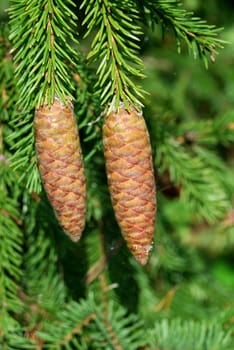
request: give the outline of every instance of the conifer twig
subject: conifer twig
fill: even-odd
[[[194,16],[194,13],[181,8],[182,3],[177,0],[158,0],[154,1],[150,0],[138,0],[138,5],[145,13],[145,18],[150,17],[149,21],[152,23],[156,23],[161,25],[163,29],[167,28],[171,28],[175,34],[177,44],[178,52],[181,52],[181,42],[183,41],[187,46],[189,50],[193,54],[194,58],[200,57],[203,61],[206,67],[208,66],[208,60],[215,62],[215,57],[218,53],[218,49],[221,49],[226,42],[216,36],[223,28],[218,28],[214,25],[210,25],[204,20],[198,17]]]
[[[20,92],[19,106],[22,109],[30,110],[36,106],[40,106],[45,100],[50,106],[56,93],[65,104],[65,96],[71,96],[74,87],[72,83],[72,73],[73,69],[76,65],[76,52],[70,43],[76,44],[77,40],[75,36],[75,21],[77,18],[70,8],[75,6],[73,2],[69,0],[56,2],[53,0],[42,1],[42,0],[23,1],[12,0],[12,4],[9,10],[11,30],[10,39],[13,44],[14,63],[16,63],[15,74],[17,79]]]
[[[99,61],[97,72],[98,76],[98,80],[96,86],[101,95],[101,100],[102,104],[112,102],[117,110],[121,99],[127,108],[131,102],[138,110],[141,104],[140,99],[143,99],[143,91],[141,87],[137,86],[132,77],[143,78],[142,70],[143,68],[141,59],[137,56],[137,51],[139,47],[138,43],[140,39],[141,31],[138,25],[138,14],[130,0],[127,4],[122,2],[105,0],[101,1],[95,0],[84,0],[81,7],[85,7],[85,11],[86,17],[82,25],[87,25],[86,37],[92,31],[96,29],[97,31],[91,45],[91,50],[88,55],[88,59],[94,61]]]

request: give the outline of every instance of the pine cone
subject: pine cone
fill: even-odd
[[[49,200],[62,227],[66,234],[74,241],[78,241],[85,226],[86,198],[86,183],[78,131],[75,117],[73,113],[73,108],[72,104],[68,99],[66,107],[56,96],[53,104],[49,108],[46,104],[36,110],[34,121],[35,135],[35,144],[40,174]]]
[[[121,229],[122,234],[127,243],[129,249],[141,265],[145,265],[147,263],[149,251],[151,250],[153,238],[156,209],[156,195],[154,174],[153,170],[151,148],[148,131],[143,116],[132,109],[130,113],[125,109],[121,107],[118,113],[110,113],[105,119],[103,129],[103,137],[104,151],[106,162],[106,168],[111,198],[117,220]]]

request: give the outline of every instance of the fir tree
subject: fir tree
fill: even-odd
[[[234,245],[233,204],[234,185],[233,180],[234,106],[232,59],[233,47],[224,43],[233,41],[231,4],[215,1],[137,0],[84,0],[80,2],[72,0],[11,0],[0,3],[0,268],[0,350],[41,349],[170,350],[232,350],[234,346],[233,321],[234,314],[232,257]],[[126,247],[115,218],[108,190],[102,142],[103,114],[118,110],[122,102],[128,111],[132,106],[138,111],[142,110],[150,133],[157,186],[157,198],[158,208],[153,247],[148,264],[143,267],[138,265]],[[35,110],[45,104],[51,105],[56,97],[66,104],[67,98],[72,100],[79,130],[87,184],[87,201],[86,226],[80,241],[75,244],[65,235],[44,192],[37,164],[33,123]]]

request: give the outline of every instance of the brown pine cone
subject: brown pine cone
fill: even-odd
[[[46,104],[36,110],[34,121],[35,135],[35,145],[39,168],[43,184],[49,200],[64,231],[74,241],[78,241],[85,226],[86,200],[86,183],[78,131],[75,117],[73,111],[73,106],[68,98],[66,107],[56,96],[53,103],[49,108]]]
[[[125,109],[122,106],[117,114],[113,112],[105,117],[103,129],[103,141],[107,175],[111,198],[117,220],[121,229],[122,234],[126,242],[129,249],[141,265],[145,265],[147,263],[149,251],[151,250],[153,238],[156,212],[156,196],[155,181],[153,169],[151,148],[148,131],[143,116],[133,109],[129,112]]]

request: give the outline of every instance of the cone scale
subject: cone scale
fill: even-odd
[[[105,117],[103,128],[103,137],[104,151],[109,188],[114,212],[124,238],[129,249],[139,264],[144,265],[147,263],[149,253],[152,247],[156,212],[156,196],[155,181],[152,160],[152,153],[148,131],[143,116],[133,109],[129,113],[125,108],[121,107],[118,112],[113,112]]]
[[[50,107],[46,104],[36,110],[34,119],[35,139],[35,145],[39,169],[44,187],[48,198],[52,206],[60,224],[66,234],[75,242],[79,240],[85,225],[86,201],[86,186],[84,169],[79,138],[78,130],[75,117],[73,111],[72,103],[68,100],[66,106],[56,97],[53,103]]]

